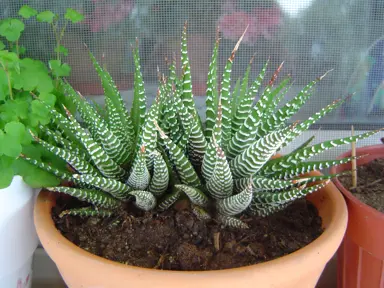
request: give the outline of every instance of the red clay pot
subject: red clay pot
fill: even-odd
[[[124,287],[157,288],[208,288],[219,287],[224,288],[249,287],[309,288],[315,286],[326,264],[338,249],[344,235],[347,224],[347,210],[345,200],[332,182],[324,188],[308,196],[309,200],[316,206],[322,219],[325,230],[316,240],[299,250],[283,257],[263,263],[239,268],[214,271],[167,271],[135,267],[114,262],[92,254],[78,247],[64,237],[56,228],[51,216],[51,210],[55,203],[55,194],[45,191],[40,193],[36,202],[34,213],[34,219],[38,235],[43,246],[48,254],[56,264],[68,287],[75,288],[79,287],[108,288]],[[317,171],[314,175],[320,175]]]
[[[384,214],[369,206],[359,200],[349,191],[346,189],[336,177],[333,182],[343,194],[347,202],[349,218],[347,230],[344,240],[338,251],[338,288],[353,288],[357,287],[366,288],[384,288]],[[357,160],[357,165],[363,165],[377,158],[384,157],[384,144],[369,146],[356,149],[356,156],[368,154],[369,155]],[[331,168],[331,173],[338,173],[352,168],[350,163]],[[338,159],[351,156],[351,150],[337,157]]]

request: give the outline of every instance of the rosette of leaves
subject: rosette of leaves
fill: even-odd
[[[66,164],[54,155],[49,153],[34,143],[28,130],[34,131],[37,135],[41,134],[41,128],[51,123],[51,117],[44,105],[51,107],[56,107],[65,100],[58,81],[60,77],[69,75],[70,67],[66,64],[61,63],[60,57],[49,62],[49,67],[39,60],[23,57],[25,50],[18,42],[25,28],[25,20],[35,16],[41,22],[54,23],[55,16],[52,12],[46,11],[39,13],[34,9],[28,6],[23,6],[19,11],[20,18],[7,18],[0,21],[0,171],[0,188],[5,188],[10,184],[14,175],[21,175],[26,183],[33,187],[38,187],[42,185],[56,185],[60,182],[49,173],[38,168],[17,157],[22,153],[38,159],[56,163]],[[76,22],[79,16],[75,10],[68,10],[66,15],[67,21]],[[63,52],[62,48],[58,42],[59,50]],[[74,107],[70,105],[72,112]]]
[[[102,110],[90,104],[67,83],[62,83],[66,91],[66,96],[74,102],[81,116],[79,121],[68,111],[66,117],[46,104],[54,123],[54,130],[45,129],[47,134],[55,135],[55,144],[49,143],[34,135],[35,142],[69,164],[71,170],[61,171],[46,163],[30,158],[26,160],[61,179],[73,183],[68,186],[45,187],[50,191],[66,193],[86,202],[89,206],[64,211],[62,215],[96,216],[105,217],[111,216],[127,202],[132,202],[139,208],[146,211],[164,211],[183,197],[189,199],[194,213],[203,220],[214,218],[225,226],[247,229],[247,224],[241,221],[239,216],[246,213],[264,216],[282,209],[295,200],[324,187],[334,175],[300,177],[304,173],[348,162],[352,157],[335,160],[313,161],[312,157],[334,147],[368,137],[378,131],[368,132],[360,135],[327,141],[310,146],[311,139],[287,155],[277,158],[272,157],[283,147],[291,143],[314,123],[342,104],[346,99],[335,101],[301,123],[287,124],[289,120],[311,96],[315,85],[324,75],[309,83],[294,98],[283,105],[279,105],[289,88],[290,77],[275,85],[281,66],[276,71],[263,89],[261,89],[268,62],[253,81],[249,80],[250,65],[240,83],[231,89],[231,67],[242,38],[233,49],[220,78],[217,69],[219,39],[214,46],[207,82],[206,120],[203,124],[195,107],[192,93],[190,68],[187,46],[187,34],[185,25],[181,41],[182,76],[176,77],[175,62],[170,64],[168,76],[159,76],[159,86],[156,99],[147,111],[145,88],[140,66],[139,52],[137,46],[133,50],[135,67],[133,104],[130,111],[126,108],[121,97],[108,72],[100,66],[90,52],[91,59],[104,87],[106,109]],[[254,98],[260,89],[261,96],[254,105]]]

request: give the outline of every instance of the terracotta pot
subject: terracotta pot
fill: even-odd
[[[94,255],[78,247],[68,240],[57,230],[51,217],[51,210],[55,203],[55,196],[49,192],[41,192],[36,203],[34,217],[38,234],[41,242],[48,254],[56,264],[67,285],[72,288],[81,287],[97,288],[118,287],[194,288],[231,287],[280,287],[308,288],[315,286],[326,264],[334,254],[342,241],[347,224],[347,211],[345,201],[333,183],[329,183],[326,187],[307,197],[316,206],[323,221],[324,231],[317,239],[305,247],[286,256],[260,264],[244,267],[224,270],[199,272],[191,271],[166,271],[136,267],[120,264]],[[318,172],[313,174],[319,176]]]
[[[338,287],[349,288],[359,287],[380,288],[384,288],[384,247],[383,243],[384,235],[384,214],[371,207],[357,199],[352,193],[345,188],[336,177],[334,183],[344,195],[347,203],[349,218],[347,230],[344,240],[338,252]],[[384,144],[369,146],[356,149],[356,155],[370,154],[358,160],[356,165],[363,165],[377,158],[384,157]],[[351,163],[350,163],[331,168],[331,173],[338,173],[342,171],[351,169]],[[338,159],[351,156],[351,150],[337,157]]]

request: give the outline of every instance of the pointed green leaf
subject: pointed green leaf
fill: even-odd
[[[138,208],[143,210],[145,211],[149,211],[153,209],[156,205],[156,199],[153,194],[147,191],[137,190],[133,191],[132,190],[129,194],[135,197],[135,204]]]

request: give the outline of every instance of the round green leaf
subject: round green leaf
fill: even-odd
[[[61,45],[58,47],[60,48],[56,47],[54,48],[54,52],[58,53],[56,52],[58,52],[64,55],[64,56],[68,56],[68,49],[65,47]]]
[[[52,23],[56,15],[51,11],[47,10],[48,11],[39,12],[41,13],[37,14],[37,18],[36,16],[37,21],[41,22]]]
[[[4,155],[15,158],[19,156],[22,151],[22,147],[20,142],[15,138],[10,135],[6,134],[5,133],[3,143],[0,144],[1,148],[2,151]]]
[[[0,101],[4,100],[9,93],[8,81],[6,72],[4,70],[0,69]]]
[[[6,188],[11,184],[14,174],[14,172],[12,168],[3,168],[2,170],[1,168],[0,179],[0,189],[2,189]]]
[[[71,71],[71,67],[67,64],[66,63],[62,64],[60,60],[50,60],[49,62],[49,66],[55,76],[60,77],[69,76]]]
[[[22,176],[24,181],[33,188],[49,187],[60,185],[60,180],[53,175],[34,166],[28,163],[22,158],[19,158],[14,161],[13,168],[16,174]]]
[[[77,23],[82,21],[83,19],[84,21],[84,16],[82,14],[75,10],[71,8],[67,8],[66,10],[65,19],[69,20],[73,23]]]
[[[20,140],[25,136],[26,130],[25,132],[25,127],[23,123],[12,121],[14,122],[7,123],[4,128],[5,132],[9,135],[11,135],[15,137],[19,140]]]
[[[52,107],[55,105],[56,100],[56,96],[54,94],[48,93],[43,93],[39,95],[39,99],[46,103]]]
[[[29,125],[33,127],[35,127],[40,123],[43,125],[47,125],[50,121],[50,114],[48,110],[46,109],[45,105],[38,100],[34,100],[31,104],[31,113],[29,114],[29,118],[28,120],[30,124]]]
[[[34,9],[27,5],[25,5],[21,7],[18,13],[20,16],[26,19],[30,19],[28,18],[35,16],[37,14],[37,10]]]
[[[0,35],[6,38],[8,41],[13,42],[17,41],[20,37],[22,31],[24,30],[25,26],[23,22],[17,19],[13,19],[9,18],[0,22]]]

